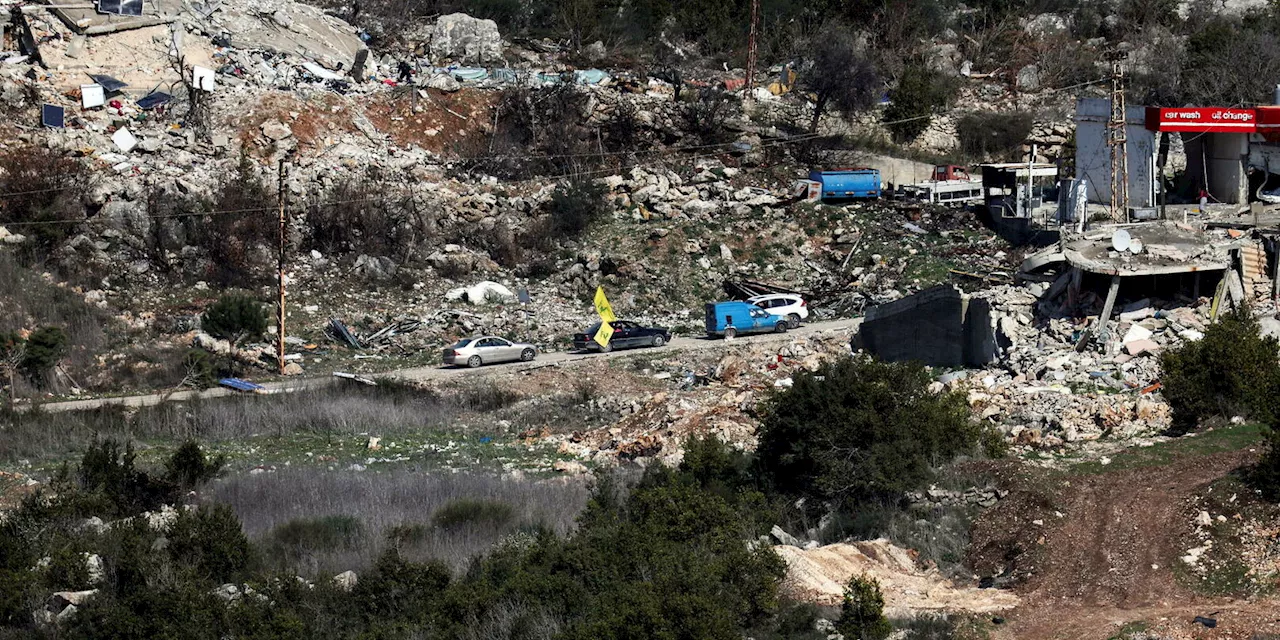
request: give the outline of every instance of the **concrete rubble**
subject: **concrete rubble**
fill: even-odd
[[[922,614],[945,612],[994,613],[1017,607],[1021,598],[1007,590],[957,586],[940,574],[936,568],[919,568],[915,551],[896,546],[885,539],[840,543],[808,549],[787,545],[777,545],[773,547],[788,565],[782,589],[797,599],[837,608],[842,603],[845,586],[853,576],[868,576],[877,580],[884,598],[884,614],[892,618],[907,618]]]

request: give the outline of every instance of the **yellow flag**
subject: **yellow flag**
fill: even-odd
[[[613,335],[614,331],[608,321],[603,321],[596,332],[593,339],[602,347],[607,347],[612,335]]]
[[[602,286],[598,286],[594,300],[594,304],[597,312],[603,322],[608,323],[617,319],[612,310],[611,306],[604,293]]]

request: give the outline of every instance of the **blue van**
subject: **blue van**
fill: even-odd
[[[763,309],[751,303],[737,301],[706,304],[706,331],[708,336],[718,336],[729,338],[742,334],[768,332],[785,333],[789,326],[786,317],[772,315]]]

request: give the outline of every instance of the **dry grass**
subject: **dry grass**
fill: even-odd
[[[280,436],[302,433],[334,436],[375,433],[385,436],[429,432],[453,427],[464,412],[489,413],[519,400],[517,395],[484,385],[459,393],[445,395],[386,383],[375,388],[351,387],[266,396],[240,396],[211,400],[164,404],[135,411],[110,408],[78,412],[42,413],[37,410],[28,413],[0,416],[0,462],[22,459],[38,460],[64,457],[82,450],[97,436],[142,440],[220,442],[265,435]]]
[[[331,575],[349,569],[359,572],[368,567],[390,543],[388,534],[394,530],[402,553],[414,559],[437,558],[461,572],[472,558],[490,549],[499,540],[524,528],[542,526],[562,535],[570,531],[589,494],[583,481],[556,480],[535,481],[466,474],[432,475],[408,471],[381,473],[290,469],[276,473],[234,476],[207,487],[203,500],[231,505],[243,523],[247,535],[270,549],[274,532],[294,521],[349,516],[361,523],[360,543],[308,550],[293,549],[288,558],[269,558],[305,575]],[[443,527],[432,524],[435,513],[465,500],[502,504],[511,508],[511,519],[500,522],[490,518]]]

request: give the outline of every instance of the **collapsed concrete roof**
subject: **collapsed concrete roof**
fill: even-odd
[[[50,0],[56,15],[73,30],[86,35],[97,35],[180,21],[210,37],[225,36],[234,48],[294,54],[316,61],[329,68],[350,68],[358,52],[365,47],[352,25],[328,15],[316,7],[287,0],[209,0],[193,3],[182,0],[147,0],[142,17],[100,13],[90,4],[74,0]]]
[[[1218,241],[1204,232],[1184,226],[1165,222],[1100,228],[1071,239],[1064,238],[1061,244],[1063,258],[1072,266],[1087,272],[1117,276],[1156,275],[1226,270],[1230,265],[1229,249],[1231,243]],[[1132,250],[1118,251],[1114,239],[1121,231],[1125,236],[1127,245],[1138,249],[1137,254]]]

